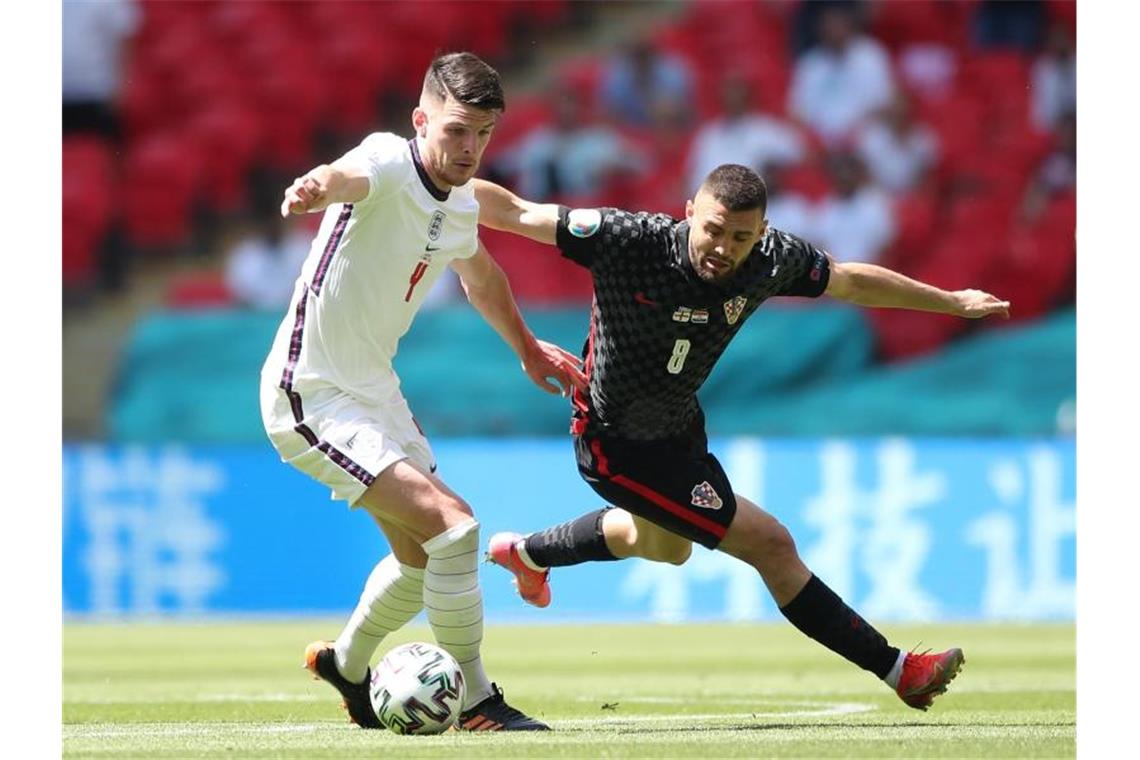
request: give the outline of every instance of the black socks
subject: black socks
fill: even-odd
[[[787,619],[802,632],[858,666],[873,673],[881,679],[885,678],[897,661],[900,650],[890,646],[881,634],[844,603],[842,599],[814,574],[798,595],[780,610]]]
[[[606,507],[583,515],[575,519],[529,535],[525,540],[526,553],[535,564],[544,567],[554,567],[574,565],[590,561],[612,561],[617,559],[606,546],[602,526],[603,515],[613,507]]]

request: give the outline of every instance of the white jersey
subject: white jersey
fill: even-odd
[[[292,300],[262,371],[263,380],[291,392],[333,386],[365,401],[382,402],[398,390],[398,380],[391,368],[398,344],[432,285],[452,259],[470,257],[477,249],[478,206],[471,181],[444,194],[433,185],[422,165],[419,142],[388,133],[373,133],[345,156],[367,168],[370,188],[366,199],[352,204],[335,204],[328,208],[296,284]]]

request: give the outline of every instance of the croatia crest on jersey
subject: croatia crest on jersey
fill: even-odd
[[[748,299],[744,296],[737,296],[729,301],[724,302],[724,311],[728,324],[732,325],[737,322],[743,311]]]
[[[694,506],[714,510],[718,510],[723,506],[723,502],[715,490],[707,481],[704,481],[695,486],[691,494],[691,502]]]

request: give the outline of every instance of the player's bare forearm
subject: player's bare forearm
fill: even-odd
[[[526,325],[518,309],[505,274],[496,265],[494,273],[485,278],[482,282],[474,283],[462,280],[465,292],[470,303],[522,360],[529,353],[537,340]]]
[[[555,345],[537,339],[526,325],[514,299],[506,276],[480,242],[476,254],[468,259],[452,261],[452,266],[459,275],[468,300],[519,357],[523,370],[534,383],[547,392],[567,395],[572,385],[584,390],[587,382],[576,356]],[[551,378],[558,384],[550,383]]]
[[[833,261],[827,291],[832,297],[862,306],[896,308],[942,313],[969,318],[978,318],[997,314],[1008,319],[1010,304],[982,291],[969,289],[965,290],[947,291],[877,265],[861,263],[842,263]]]
[[[554,245],[556,241],[556,231],[558,220],[558,207],[554,204],[538,204],[520,198],[510,191],[496,184],[477,178],[474,182],[475,196],[480,206],[479,223],[493,229],[510,232],[533,239],[538,242]]]
[[[338,161],[331,165],[323,164],[314,168],[301,177],[296,178],[291,186],[286,189],[281,207],[282,216],[315,212],[323,210],[330,205],[338,203],[355,203],[367,197],[369,186],[368,178],[360,168]]]

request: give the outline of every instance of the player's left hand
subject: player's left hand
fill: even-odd
[[[580,367],[580,361],[578,357],[556,345],[538,339],[522,359],[522,368],[535,384],[551,394],[569,395],[572,387],[585,391],[588,386],[588,382]],[[550,382],[551,377],[556,381],[557,385]]]
[[[967,289],[953,292],[956,305],[956,315],[967,318],[981,318],[993,315],[999,315],[1005,319],[1009,319],[1010,302],[1001,300],[990,294],[979,290]]]

